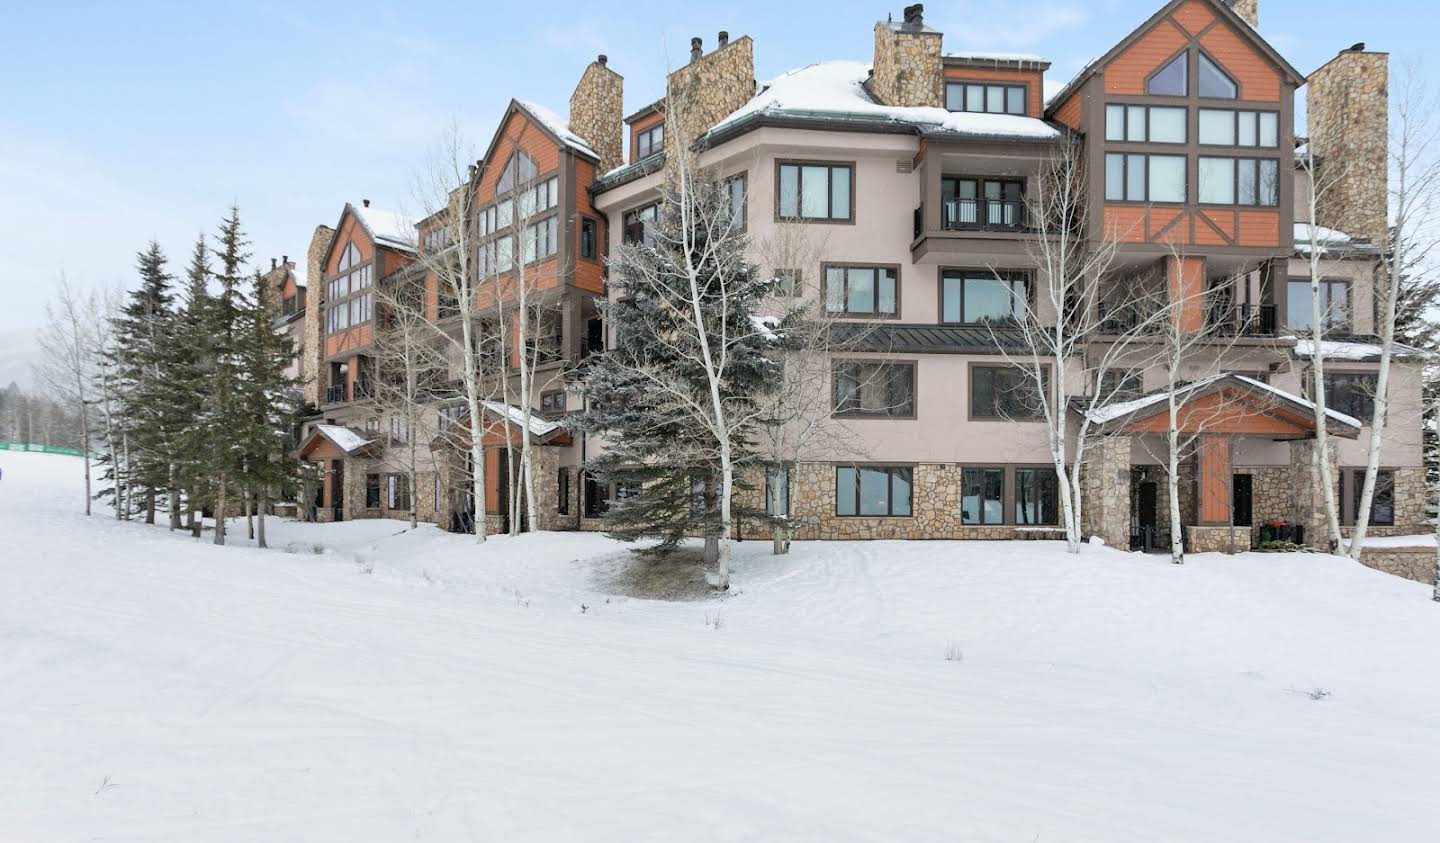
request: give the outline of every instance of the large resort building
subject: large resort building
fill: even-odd
[[[868,327],[832,364],[834,422],[845,435],[771,472],[799,539],[1049,538],[1058,534],[1058,493],[1044,426],[1006,403],[1017,374],[997,350],[1018,297],[1041,303],[1049,280],[1036,265],[1030,193],[1061,140],[1076,141],[1090,188],[1082,216],[1089,237],[1116,243],[1099,298],[1149,282],[1179,299],[1205,294],[1211,305],[1174,316],[1214,344],[1214,355],[1186,377],[1183,427],[1197,445],[1180,470],[1179,500],[1189,550],[1248,550],[1266,523],[1325,536],[1310,385],[1310,256],[1321,264],[1330,438],[1344,524],[1355,522],[1377,369],[1376,282],[1386,240],[1387,56],[1356,45],[1305,77],[1261,37],[1254,0],[1172,0],[1070,80],[1052,80],[1038,55],[949,51],[918,5],[875,25],[872,61],[821,61],[757,85],[752,39],[722,34],[710,52],[694,38],[689,62],[666,79],[667,97],[625,115],[622,80],[603,56],[585,68],[565,116],[513,99],[466,186],[466,209],[482,319],[513,320],[515,279],[522,270],[548,316],[531,338],[539,363],[529,428],[513,403],[514,353],[497,357],[511,389],[497,389],[478,425],[467,419],[452,370],[421,430],[382,417],[369,393],[380,320],[376,289],[412,283],[423,294],[427,318],[454,332],[456,315],[422,256],[447,247],[443,214],[412,222],[361,202],[345,205],[336,224],[315,229],[297,307],[305,325],[298,368],[312,412],[297,446],[313,477],[301,509],[320,521],[403,515],[413,495],[422,519],[463,530],[476,515],[466,490],[469,438],[477,429],[487,453],[487,525],[507,529],[513,457],[526,436],[536,456],[537,529],[596,529],[614,491],[588,479],[583,467],[604,445],[564,424],[587,400],[573,372],[608,341],[597,303],[607,295],[605,262],[624,242],[645,240],[660,211],[668,153],[682,146],[733,192],[756,265],[823,298],[832,317]],[[1130,377],[1122,405],[1094,415],[1082,497],[1087,531],[1113,545],[1144,549],[1168,545],[1165,374],[1158,365]],[[1392,371],[1389,418],[1371,515],[1372,535],[1425,532],[1420,366],[1400,355]],[[425,462],[413,490],[386,454],[417,437]],[[1307,85],[1308,138],[1295,137],[1294,100]],[[764,246],[787,237],[804,244],[784,266]],[[884,384],[886,400],[871,402],[857,376]],[[1317,177],[1329,187],[1312,213],[1308,185]],[[275,282],[292,296],[301,276],[291,268]],[[1085,393],[1085,370],[1055,373]],[[740,520],[740,537],[764,536],[760,522]],[[525,231],[510,224],[523,206]],[[746,505],[767,509],[758,491]],[[1116,307],[1117,333],[1129,316]]]

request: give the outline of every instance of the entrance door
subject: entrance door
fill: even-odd
[[[523,478],[520,474],[520,456],[518,451],[507,448],[500,448],[493,452],[498,464],[499,477],[497,502],[499,508],[502,532],[508,533],[511,528],[510,512],[512,499],[518,496],[519,532],[527,532],[529,528],[527,512],[523,495]]]
[[[1249,474],[1234,474],[1232,480],[1232,522],[1233,526],[1251,527],[1253,522],[1252,502],[1253,476]]]
[[[1147,551],[1155,549],[1156,545],[1157,502],[1158,491],[1156,483],[1152,481],[1144,481],[1139,484],[1137,498],[1137,520],[1139,531],[1139,549]]]
[[[331,492],[332,514],[333,520],[337,522],[343,520],[344,497],[344,460],[332,460],[330,464],[331,478]]]

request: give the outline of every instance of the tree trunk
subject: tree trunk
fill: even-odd
[[[180,505],[180,491],[178,487],[176,466],[171,462],[168,473],[169,515],[169,530],[174,531],[181,527]]]
[[[730,445],[728,437],[722,437],[721,450],[722,487],[720,494],[720,510],[721,520],[719,534],[719,542],[717,588],[722,591],[727,591],[730,586],[730,569],[732,550],[731,532],[732,516],[732,492],[733,466],[731,458]]]
[[[247,526],[247,540],[255,540],[255,527],[253,518],[252,495],[248,492],[244,494],[243,506],[244,514]]]
[[[226,489],[226,475],[222,472],[218,478],[215,500],[215,525],[213,543],[217,545],[225,545],[225,537]]]
[[[156,507],[156,490],[154,486],[147,485],[146,490],[146,514],[145,523],[153,525],[155,523]]]
[[[267,504],[265,492],[262,489],[256,509],[257,530],[256,534],[257,544],[258,548],[267,548],[265,528],[265,509]]]
[[[203,521],[199,515],[199,501],[192,490],[188,497],[187,505],[188,515],[188,528],[191,533],[192,537],[197,539],[201,537],[203,529]]]
[[[1171,560],[1173,564],[1184,564],[1184,551],[1183,528],[1178,497],[1179,483],[1178,475],[1179,461],[1179,444],[1172,397],[1171,423],[1169,435],[1169,446],[1167,479],[1168,503],[1171,531]],[[1170,385],[1170,389],[1173,397],[1174,386]]]
[[[788,512],[782,512],[781,487],[782,479],[788,481],[788,477],[777,468],[774,482],[770,483],[769,507],[772,515],[771,529],[772,535],[772,555],[783,555],[788,552],[788,545],[785,534],[788,527]]]

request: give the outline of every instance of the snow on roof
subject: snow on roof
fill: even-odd
[[[416,248],[415,222],[400,214],[361,204],[351,206],[370,232],[382,245],[413,252]]]
[[[1060,137],[1059,130],[1040,119],[1006,114],[954,113],[935,107],[895,107],[876,103],[863,86],[870,73],[870,64],[856,61],[828,61],[789,71],[765,84],[754,98],[712,127],[712,132],[747,118],[763,115],[881,121],[911,125],[922,131],[943,132],[974,136],[1051,140]]]
[[[481,405],[487,410],[495,414],[508,417],[512,424],[523,426],[525,424],[524,411],[520,408],[497,401],[482,401]],[[558,429],[563,426],[556,422],[548,421],[532,410],[529,425],[529,433],[538,436],[544,436]]]
[[[1174,390],[1176,397],[1205,388],[1223,379],[1230,378],[1241,381],[1253,388],[1270,393],[1281,399],[1313,411],[1315,407],[1313,403],[1301,397],[1246,376],[1229,373],[1222,373],[1195,381]],[[1169,394],[1166,390],[1129,401],[1115,403],[1091,410],[1087,410],[1085,414],[1091,421],[1102,424],[1132,414],[1166,400]],[[1357,428],[1361,427],[1360,421],[1351,416],[1327,408],[1326,415],[1337,421]]]
[[[298,288],[305,288],[307,285],[307,276],[305,272],[296,268],[292,268],[290,272]]]
[[[1065,89],[1066,83],[1059,80],[1047,78],[1043,80],[1043,87],[1042,94],[1044,101],[1044,105],[1048,108],[1059,94]]]
[[[570,130],[567,119],[548,108],[529,101],[518,101],[519,104],[529,112],[567,145],[594,158],[600,157],[584,139]]]
[[[339,425],[320,424],[315,426],[315,430],[321,433],[333,442],[338,447],[348,453],[352,453],[371,444],[373,440],[367,440],[359,433],[351,428]]]
[[[960,51],[944,54],[945,58],[968,60],[1039,63],[1047,63],[1048,60],[1038,54],[1018,52],[970,51]]]
[[[1316,225],[1313,232],[1314,241],[1312,242],[1312,225],[1308,222],[1294,222],[1294,239],[1296,251],[1302,253],[1309,253],[1318,246],[1321,254],[1341,254],[1345,253],[1356,254],[1368,253],[1373,254],[1378,253],[1378,249],[1367,241],[1358,240],[1345,232]]]
[[[1381,345],[1373,343],[1333,340],[1321,340],[1319,344],[1320,353],[1324,358],[1333,360],[1356,361],[1378,360],[1384,351]],[[1313,357],[1315,349],[1315,341],[1308,339],[1296,339],[1294,354],[1298,357]],[[1420,353],[1418,349],[1396,343],[1392,350],[1392,357],[1405,357]]]

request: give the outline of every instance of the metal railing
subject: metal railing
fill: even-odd
[[[1246,304],[1214,304],[1206,313],[1206,323],[1207,331],[1217,336],[1265,337],[1276,336],[1278,331],[1276,306],[1271,304],[1254,305]],[[1098,326],[1099,333],[1116,335],[1133,331],[1154,314],[1136,304],[1116,305],[1101,301],[1097,304]],[[1158,331],[1164,327],[1163,323],[1157,322],[1152,329]]]
[[[331,385],[326,388],[325,399],[327,404],[339,403],[345,401],[345,386],[342,384]]]
[[[946,230],[1024,230],[1027,226],[1025,202],[1018,200],[965,199],[951,199],[942,203],[942,227]]]

